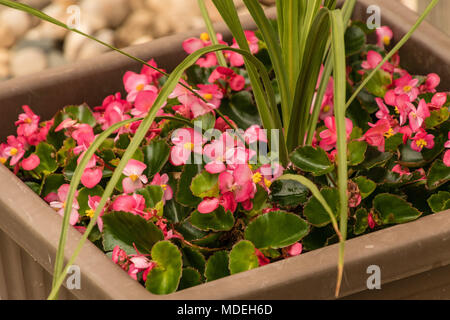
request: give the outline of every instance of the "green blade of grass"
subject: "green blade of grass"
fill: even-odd
[[[344,264],[344,258],[345,242],[347,234],[348,202],[347,190],[348,178],[347,155],[347,143],[345,107],[346,95],[346,61],[344,35],[345,30],[342,12],[339,10],[334,10],[330,12],[330,18],[332,35],[334,88],[334,110],[336,122],[337,139],[338,185],[340,204],[339,210],[340,214],[340,231],[341,237],[339,250],[338,275],[336,289],[336,298],[339,295],[343,272]]]

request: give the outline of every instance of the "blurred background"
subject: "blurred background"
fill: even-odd
[[[204,26],[196,0],[18,0],[42,11],[68,24],[79,22],[81,30],[115,46],[122,48],[131,45],[147,42],[163,36]],[[10,78],[30,74],[78,60],[95,57],[108,49],[92,41],[53,25],[16,10],[0,6],[0,81]],[[432,22],[450,35],[450,20],[447,15],[450,11],[450,0],[442,0],[430,18]],[[422,10],[428,4],[429,0],[401,0],[405,5],[414,10]],[[213,21],[219,21],[220,17],[213,7],[212,3],[207,1]],[[241,0],[234,0],[240,12],[245,10]],[[275,0],[266,0],[261,2],[269,4]]]

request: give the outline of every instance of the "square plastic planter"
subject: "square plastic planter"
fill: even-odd
[[[436,299],[450,298],[450,210],[422,218],[414,222],[386,229],[348,241],[346,247],[346,262],[341,296],[347,298],[425,298]],[[76,262],[81,271],[81,290],[63,290],[59,298],[66,299],[328,299],[334,298],[338,247],[334,245],[266,266],[165,296],[152,295],[117,266],[91,243],[87,243]],[[44,299],[48,295],[51,284],[51,275],[61,227],[61,218],[41,199],[4,166],[0,166],[0,299]],[[0,83],[0,106],[2,110],[0,121],[0,135],[2,139],[14,132],[14,123],[23,104],[28,104],[45,119],[52,117],[62,106],[86,102],[91,106],[100,105],[103,97],[116,92],[122,87],[122,76],[126,70],[139,70],[140,66],[127,58],[114,53],[108,53],[98,58],[41,73],[33,76]],[[412,72],[419,74],[435,72],[441,76],[443,88],[450,88],[450,38],[425,22],[401,51],[402,65]],[[185,56],[180,45],[187,37],[200,34],[199,30],[186,34],[177,35],[157,40],[147,44],[126,49],[130,53],[143,59],[154,58],[164,69],[171,70]],[[382,23],[393,28],[397,40],[407,32],[418,16],[402,6],[398,1],[382,0],[360,0],[355,11],[355,18],[365,20],[367,6],[375,4],[381,7]],[[381,268],[381,290],[368,290],[366,283],[369,276],[367,270],[372,264]],[[80,237],[78,232],[71,228],[68,237],[66,257],[71,255]],[[227,34],[226,29],[222,24],[217,31]],[[246,28],[252,28],[251,21],[246,17]]]

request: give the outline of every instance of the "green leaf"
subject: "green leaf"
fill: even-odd
[[[42,197],[45,197],[52,192],[57,193],[58,189],[64,184],[65,184],[65,179],[63,175],[61,174],[51,174],[45,178],[45,181],[41,192],[40,193]],[[39,190],[38,193],[39,195]]]
[[[434,213],[437,213],[447,209],[446,207],[446,203],[450,200],[450,192],[444,191],[440,191],[437,193],[432,195],[427,201],[430,207]]]
[[[147,209],[148,208],[156,208],[159,203],[163,201],[164,191],[162,187],[158,185],[150,185],[142,189],[137,190],[136,193],[142,195],[145,199]]]
[[[357,235],[363,234],[367,229],[368,225],[368,213],[366,209],[365,208],[361,208],[356,211],[355,216],[356,221],[354,227],[354,234]]]
[[[215,127],[216,118],[214,114],[212,112],[208,112],[208,113],[193,119],[192,121],[199,129],[196,130],[202,129],[202,132],[204,132]]]
[[[385,71],[379,69],[369,81],[366,86],[366,89],[371,93],[378,97],[379,97],[383,98],[385,95],[387,91],[388,87],[391,83],[391,75]]]
[[[430,112],[431,116],[425,119],[426,127],[427,129],[431,129],[436,127],[445,122],[449,119],[450,113],[448,108],[447,107],[443,107],[442,109],[436,110]]]
[[[206,265],[205,276],[208,282],[212,281],[229,276],[230,272],[228,267],[229,265],[229,255],[227,251],[220,251],[213,254],[208,260]]]
[[[209,233],[205,231],[201,230],[194,226],[190,223],[189,218],[181,223],[176,225],[175,227],[178,232],[180,232],[187,241],[192,241],[205,238],[205,237],[209,235]]]
[[[261,125],[261,120],[253,100],[251,93],[246,91],[242,91],[231,96],[231,100],[223,100],[220,109],[224,115],[228,116],[232,120],[234,121],[239,128],[246,130],[251,126],[257,124]]]
[[[183,249],[182,247],[183,261],[183,265],[186,267],[191,267],[197,270],[202,274],[205,272],[205,267],[206,261],[202,253],[201,253],[197,250],[191,247],[184,247]]]
[[[201,172],[202,168],[200,165],[188,164],[184,166],[178,185],[176,196],[176,200],[181,204],[188,207],[196,207],[202,200],[202,199],[193,195],[189,187],[191,184],[194,177]]]
[[[154,244],[159,241],[164,239],[162,231],[151,222],[148,222],[141,217],[125,212],[113,212],[103,216],[104,227],[103,240],[105,251],[112,251],[116,245],[118,245],[129,254],[137,254],[132,244],[135,244],[140,253],[145,254],[149,254],[151,251]]]
[[[89,198],[89,196],[93,197],[94,196],[99,196],[101,197],[104,191],[104,189],[100,186],[98,185],[91,189],[85,187],[80,190],[77,199],[78,202],[80,207],[79,212],[81,215],[85,215],[87,210],[91,209],[90,208],[88,204]]]
[[[366,35],[364,31],[357,25],[353,25],[348,28],[347,29],[345,35],[345,47],[346,55],[349,56],[359,53],[360,53],[366,43]]]
[[[197,211],[197,210],[193,212],[190,218],[192,225],[202,230],[207,231],[211,230],[212,231],[228,231],[232,229],[234,225],[235,221],[233,214],[229,211],[225,211],[222,206],[218,206],[220,207],[213,212],[207,214],[203,214]]]
[[[320,176],[328,173],[334,170],[334,166],[329,159],[325,151],[321,147],[314,148],[309,146],[297,148],[290,156],[290,158],[294,165],[306,172],[312,173],[316,176]]]
[[[444,164],[442,160],[436,160],[431,167],[427,176],[427,184],[428,188],[432,189],[432,190],[446,183],[450,180],[450,167],[448,167]]]
[[[398,133],[391,137],[385,140],[385,150],[388,151],[392,152],[396,152],[399,146],[403,144],[403,134]]]
[[[360,176],[352,180],[357,184],[361,194],[362,199],[366,198],[375,191],[376,187],[376,183],[373,181],[366,178],[362,176]]]
[[[291,213],[280,211],[276,211],[261,215],[249,224],[245,231],[245,239],[250,241],[259,249],[273,249],[284,248],[297,242],[307,235],[309,231],[308,223],[296,215]]]
[[[177,246],[168,241],[160,241],[153,246],[151,253],[152,261],[156,262],[157,266],[150,271],[147,278],[146,287],[151,293],[161,295],[169,294],[177,290],[182,274],[182,256]]]
[[[369,169],[374,167],[377,166],[382,165],[392,158],[393,154],[389,152],[383,152],[378,151],[378,149],[371,146],[368,146],[367,150],[365,154],[365,159],[363,163],[362,162],[360,166],[365,169]]]
[[[308,188],[299,182],[294,180],[277,180],[272,183],[270,190],[271,190],[270,197],[271,201],[276,203],[283,207],[297,206],[306,202],[308,198],[309,192]]]
[[[201,278],[201,274],[195,269],[189,267],[187,268],[183,268],[182,273],[182,275],[178,288],[179,291],[196,286],[202,283]]]
[[[422,213],[416,209],[409,203],[403,199],[397,196],[385,193],[376,196],[373,202],[373,205],[375,209],[380,215],[383,224],[397,224],[409,222],[417,219]]]
[[[142,148],[142,150],[144,153],[144,162],[147,166],[145,173],[148,177],[153,177],[156,173],[160,172],[168,160],[170,152],[170,148],[166,142],[162,140],[153,140],[150,144]]]
[[[36,148],[35,154],[39,157],[40,163],[38,167],[34,171],[38,174],[48,175],[54,173],[58,167],[56,159],[56,152],[55,148],[51,145],[45,142],[41,142]]]
[[[251,270],[259,266],[259,262],[255,252],[255,246],[249,241],[243,240],[236,244],[232,249],[229,256],[229,269],[231,274],[234,274],[246,271]]]
[[[353,141],[348,144],[348,165],[353,166],[359,165],[363,162],[365,158],[365,154],[368,146],[366,142],[362,141]]]
[[[308,221],[308,222],[317,227],[321,227],[325,226],[331,222],[331,219],[329,214],[316,197],[312,197],[309,201],[305,206],[304,210],[304,214]],[[327,188],[323,188],[320,192],[323,197],[330,207],[335,217],[339,216],[337,213],[339,206],[339,193],[337,189]]]
[[[91,110],[88,105],[84,104],[77,106],[69,106],[65,108],[64,107],[63,113],[64,111],[65,116],[63,116],[63,120],[69,117],[74,120],[78,120],[79,123],[87,124],[92,127],[96,126],[97,122]]]
[[[35,182],[28,181],[24,183],[34,192],[38,195],[40,195],[41,191],[41,185]]]
[[[206,171],[204,171],[198,175],[193,178],[190,188],[194,196],[201,198],[210,197],[218,197],[219,193],[218,174],[211,174]]]

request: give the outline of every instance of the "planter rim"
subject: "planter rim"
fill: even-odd
[[[76,263],[81,267],[83,290],[73,292],[78,298],[87,299],[94,297],[101,299],[175,299],[180,300],[203,299],[332,299],[334,295],[338,245],[329,246],[259,268],[164,296],[153,295],[132,279],[91,243],[86,243]],[[346,245],[346,260],[341,296],[346,296],[366,290],[367,266],[378,265],[382,269],[382,285],[438,267],[450,265],[450,210],[444,212],[428,216],[407,224],[399,225],[349,240]],[[42,265],[50,273],[53,269],[53,260],[59,238],[61,220],[45,202],[4,166],[0,166],[0,209],[1,229]],[[16,95],[29,96],[29,87],[45,88],[70,74],[76,78],[82,73],[94,74],[102,70],[138,68],[134,63],[112,51],[97,59],[84,61],[25,78],[18,78],[0,83],[0,101],[7,100]],[[450,77],[450,57],[444,53],[450,51],[450,38],[425,21],[415,35],[412,42],[434,50],[439,60],[446,64],[444,69]],[[359,0],[359,9],[363,11],[368,5],[376,4],[383,8],[383,21],[394,22],[401,32],[406,33],[407,27],[413,24],[418,15],[398,3],[386,0]],[[199,29],[191,32],[159,39],[147,44],[127,48],[127,52],[145,59],[157,48],[169,54],[173,48],[167,44],[180,43],[189,36],[198,35]],[[74,228],[69,229],[66,258],[70,257],[81,235]],[[217,27],[218,32],[225,32],[226,28],[222,24]],[[252,25],[248,15],[245,19],[248,28]],[[167,68],[173,67],[176,61],[168,61]],[[275,10],[269,9],[270,14],[274,14]],[[11,119],[17,115],[12,111]],[[23,229],[29,231],[24,235]]]

